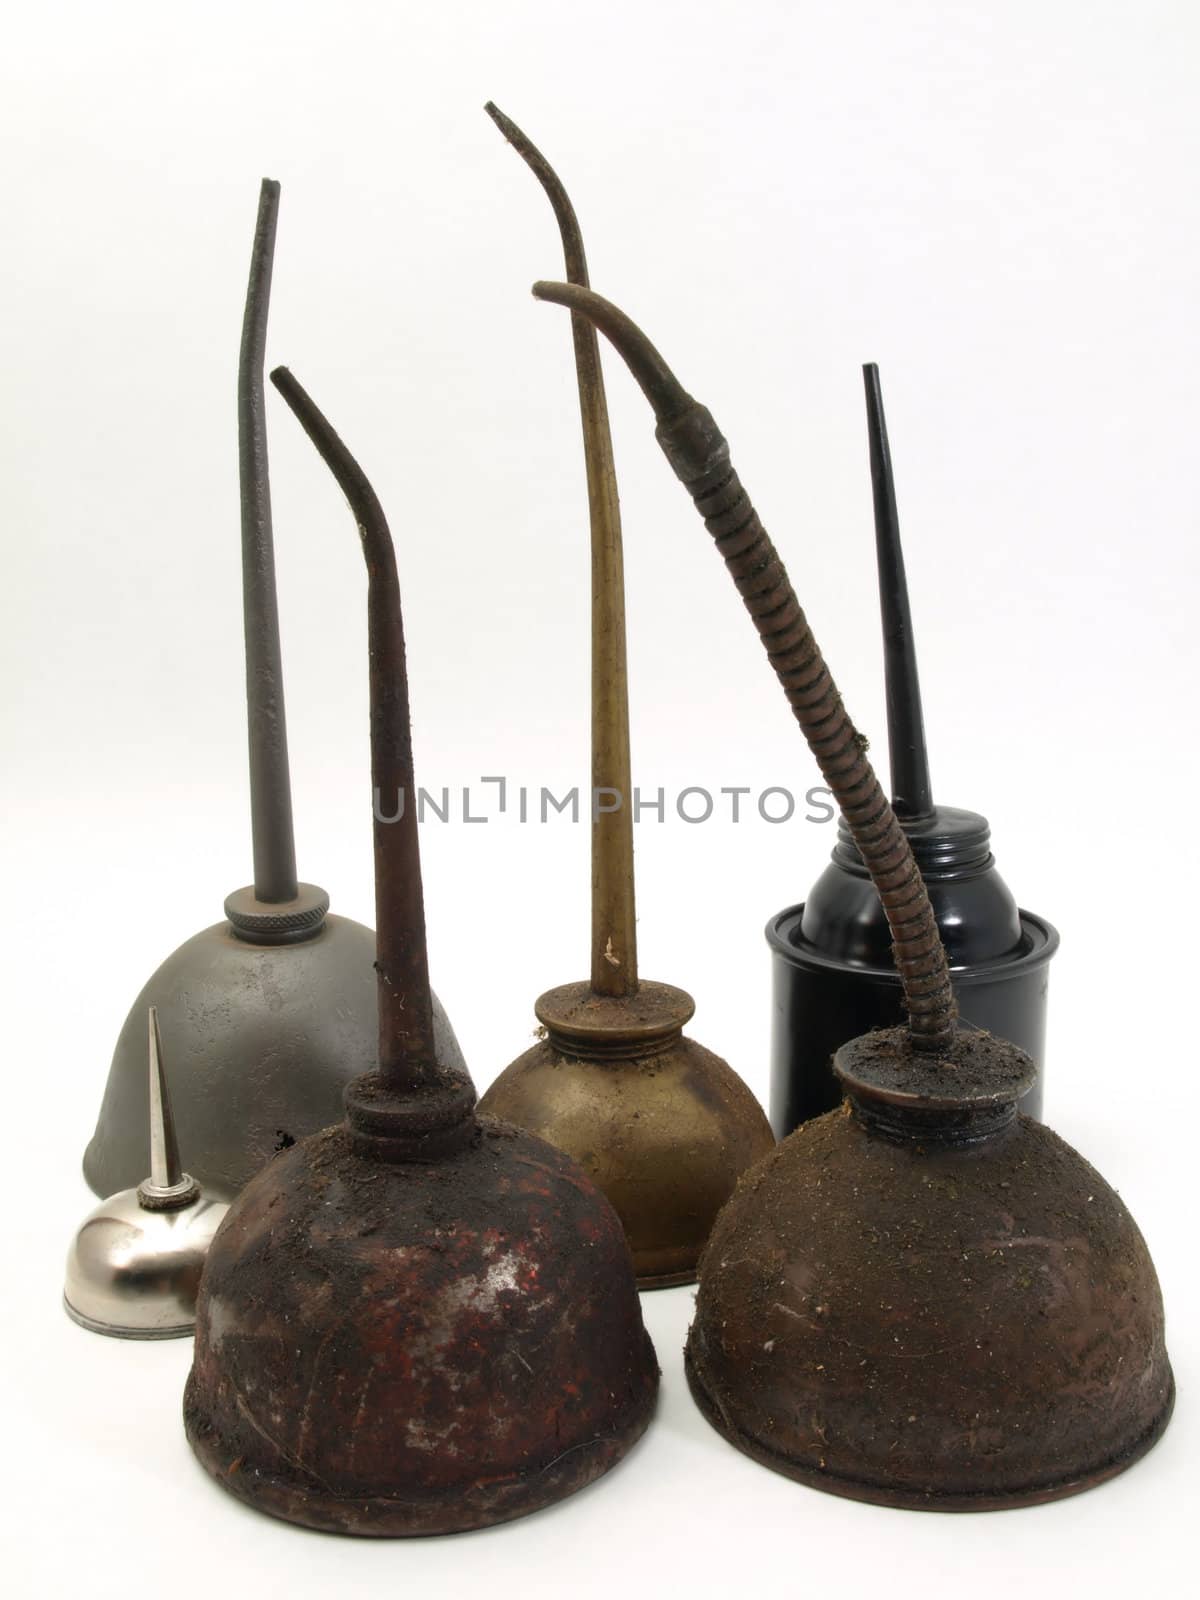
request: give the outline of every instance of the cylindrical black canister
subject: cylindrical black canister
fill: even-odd
[[[890,956],[890,939],[880,903],[845,827],[839,826],[838,845],[807,901],[778,913],[766,927],[773,969],[770,1113],[776,1136],[782,1139],[802,1122],[837,1106],[842,1094],[831,1067],[834,1050],[870,1028],[893,1026],[903,1019],[900,983]],[[1056,929],[1042,918],[1019,908],[993,863],[987,820],[975,813],[939,806],[928,819],[903,823],[925,880],[951,965],[962,1018],[1022,1047],[1039,1067],[1039,1076],[1020,1104],[1025,1113],[1040,1116],[1049,962],[1059,943]]]

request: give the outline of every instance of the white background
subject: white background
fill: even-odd
[[[12,1595],[702,1594],[1177,1594],[1184,1585],[1195,1470],[1194,1031],[1195,912],[1197,8],[1183,0],[835,4],[251,4],[7,5],[0,72],[4,208],[0,409],[4,543],[6,1116],[2,1504],[12,1526],[2,1545]],[[269,356],[290,363],[372,474],[396,535],[407,609],[419,778],[429,788],[501,773],[534,786],[586,783],[586,514],[567,317],[528,298],[530,281],[560,274],[558,239],[543,194],[480,110],[489,95],[526,127],[568,183],[585,229],[594,284],[634,313],[723,425],[860,725],[884,744],[860,362],[881,363],[920,640],[937,795],[989,812],[1001,866],[1022,902],[1056,921],[1047,1117],[1122,1190],[1157,1256],[1181,1398],[1166,1439],[1135,1471],[1090,1495],[1033,1511],[960,1518],[888,1512],[820,1496],[762,1470],[722,1443],[690,1405],[679,1362],[692,1291],[645,1297],[665,1376],[657,1423],[612,1477],[538,1518],[458,1540],[371,1545],[309,1535],[253,1515],[216,1491],[189,1457],[177,1415],[189,1349],[89,1338],[60,1314],[61,1254],[90,1199],[77,1173],[121,1019],[146,975],[250,876],[242,700],[234,372],[259,177],[284,183]],[[635,777],[644,789],[818,781],[726,574],[657,449],[642,397],[613,361],[607,366],[626,533]],[[300,867],[348,914],[372,921],[365,700],[364,577],[350,517],[308,442],[272,398],[273,486]],[[425,871],[434,974],[481,1088],[529,1041],[537,992],[587,973],[586,828],[427,825]],[[669,821],[638,830],[642,969],[697,996],[696,1034],[767,1095],[768,915],[804,895],[832,845],[831,827]]]

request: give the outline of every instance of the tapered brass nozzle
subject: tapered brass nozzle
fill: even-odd
[[[691,1281],[711,1224],[742,1170],[774,1141],[758,1102],[727,1063],[682,1033],[695,1004],[683,990],[640,979],[637,957],[623,551],[616,476],[597,336],[589,318],[578,314],[571,321],[590,514],[592,655],[591,676],[593,794],[607,803],[593,806],[591,980],[547,991],[534,1005],[547,1037],[506,1069],[482,1098],[483,1110],[527,1128],[577,1156],[613,1202],[624,1224],[642,1288]],[[557,218],[568,277],[587,286],[586,256],[575,211],[557,174],[519,128],[492,104],[485,108],[542,184]]]

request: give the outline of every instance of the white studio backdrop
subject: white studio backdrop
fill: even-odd
[[[1196,303],[1199,13],[1190,3],[605,4],[452,4],[9,4],[0,67],[5,183],[0,464],[4,536],[5,964],[10,1137],[2,1164],[11,1241],[4,1314],[10,1593],[126,1595],[153,1581],[176,1595],[366,1593],[399,1583],[446,1594],[725,1593],[734,1586],[934,1593],[1178,1588],[1197,1357],[1190,1210],[1190,987],[1195,903]],[[175,1416],[188,1350],[88,1339],[58,1311],[62,1251],[90,1199],[77,1173],[121,1019],[148,972],[250,876],[241,650],[234,373],[259,178],[283,182],[268,359],[290,364],[366,467],[390,516],[404,586],[419,781],[454,798],[486,774],[557,794],[587,782],[587,517],[567,315],[527,293],[562,262],[544,195],[482,112],[489,96],[524,126],[567,183],[582,221],[594,285],[634,315],[721,423],[859,725],[885,750],[861,362],[881,364],[939,799],[987,812],[1004,876],[1064,937],[1052,970],[1047,1118],[1120,1188],[1148,1236],[1163,1279],[1181,1407],[1162,1445],[1129,1476],[1073,1503],[992,1518],[918,1517],[837,1502],[776,1479],[725,1447],[689,1405],[679,1362],[691,1291],[644,1299],[665,1375],[660,1422],[612,1479],[528,1523],[454,1541],[373,1547],[308,1536],[242,1512],[198,1474]],[[695,1033],[767,1097],[768,915],[803,896],[827,857],[834,829],[800,820],[684,823],[672,801],[686,787],[808,788],[819,780],[718,557],[654,443],[651,415],[621,366],[605,356],[625,526],[635,783],[669,804],[637,829],[642,970],[696,995]],[[299,866],[346,914],[373,921],[366,730],[365,584],[352,519],[308,442],[272,395],[270,447]],[[537,993],[587,973],[587,827],[559,819],[520,826],[511,811],[483,825],[429,821],[422,832],[432,967],[481,1089],[529,1042]]]

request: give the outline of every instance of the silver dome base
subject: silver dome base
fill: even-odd
[[[190,1335],[194,1330],[195,1300],[201,1272],[211,1240],[228,1209],[226,1203],[195,1193],[193,1199],[173,1209],[148,1209],[136,1188],[122,1192],[94,1208],[79,1229],[68,1253],[63,1301],[66,1312],[80,1326],[109,1336],[132,1339],[163,1339]]]

